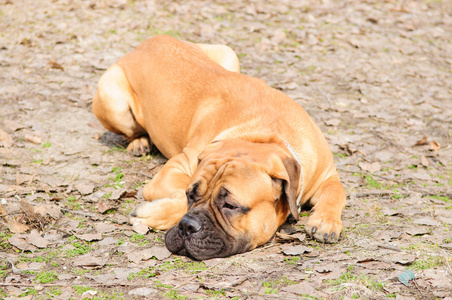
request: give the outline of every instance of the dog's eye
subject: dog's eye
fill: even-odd
[[[197,195],[198,183],[195,183],[192,188],[187,191],[186,194],[187,199],[188,203],[188,207],[191,207],[193,205],[197,198],[200,198]]]
[[[235,210],[239,208],[239,207],[227,202],[225,202],[223,206],[224,209]]]

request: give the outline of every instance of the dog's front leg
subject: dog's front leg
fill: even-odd
[[[144,187],[143,194],[146,201],[138,205],[130,215],[129,222],[132,224],[140,223],[145,224],[154,229],[165,230],[170,228],[177,224],[183,216],[188,210],[187,200],[185,192],[190,180],[190,177],[197,165],[197,155],[189,155],[189,150],[175,156],[168,161],[154,178]]]
[[[338,176],[333,176],[321,184],[319,188],[311,200],[313,207],[311,215],[305,227],[306,233],[317,240],[326,243],[332,243],[337,242],[341,234],[343,227],[341,220],[341,213],[345,206],[346,200],[345,191],[339,180]]]

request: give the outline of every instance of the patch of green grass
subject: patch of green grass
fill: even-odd
[[[74,249],[70,249],[66,250],[65,255],[65,257],[72,257],[85,254],[91,250],[93,249],[87,245],[80,242],[75,242],[71,245],[75,247]]]
[[[186,299],[189,297],[181,295],[180,295],[178,291],[174,290],[171,290],[164,294],[165,299],[166,298],[174,299],[177,300],[181,300]]]
[[[284,274],[284,276],[278,279],[273,280],[269,281],[264,281],[263,280],[262,285],[265,289],[265,294],[273,294],[278,292],[278,288],[287,286],[295,284],[299,283],[298,282],[288,279]]]
[[[128,277],[128,279],[129,281],[137,277],[145,278],[149,278],[154,277],[157,275],[156,268],[154,267],[149,267],[145,268],[136,273],[130,273]]]
[[[39,283],[45,284],[48,283],[52,283],[53,281],[58,279],[58,275],[55,272],[51,271],[43,271],[36,276],[35,281]]]
[[[194,261],[190,262],[184,262],[179,258],[175,258],[175,260],[173,261],[168,261],[166,262],[162,265],[160,267],[162,271],[166,271],[175,269],[179,270],[183,270],[188,273],[190,274],[194,274],[200,271],[206,270],[207,266],[202,262],[198,262]]]
[[[360,284],[373,291],[379,291],[383,290],[383,283],[376,281],[375,280],[375,279],[370,276],[363,274],[357,275],[352,272],[354,268],[352,265],[348,266],[346,272],[343,273],[338,279],[332,280],[328,280],[327,282],[334,286],[336,286],[340,287],[342,284],[354,282]]]
[[[448,198],[450,197],[438,195],[433,195],[435,196],[428,196],[428,198],[431,198],[441,200],[445,202],[446,203],[452,203],[452,199]]]
[[[41,146],[44,148],[50,148],[52,146],[50,142],[46,142]]]
[[[58,296],[62,294],[62,290],[61,287],[51,287],[48,293],[48,295],[52,297],[54,296]]]
[[[0,249],[3,250],[9,249],[13,247],[9,244],[8,239],[14,235],[11,233],[4,232],[0,232]]]
[[[113,167],[111,171],[111,172],[115,173],[115,177],[109,177],[108,179],[114,182],[112,184],[108,184],[105,186],[110,187],[110,186],[114,188],[116,188],[115,189],[124,187],[123,183],[122,185],[122,180],[124,176],[125,175],[121,172],[122,168],[118,167]],[[108,199],[111,195],[111,193],[109,197],[108,195]]]
[[[302,259],[298,256],[293,256],[295,257],[286,257],[284,261],[285,262],[286,262],[291,265],[294,265]]]
[[[87,273],[90,273],[90,270],[86,269],[78,268],[74,268],[70,271],[72,271],[72,273],[78,276],[81,276]]]
[[[18,296],[21,298],[24,297],[31,295],[33,296],[37,295],[37,290],[33,288],[27,288],[27,290]]]
[[[423,270],[432,269],[438,267],[443,266],[446,264],[445,259],[446,261],[446,258],[450,265],[452,262],[452,255],[448,257],[445,257],[437,255],[426,255],[426,256],[413,262],[409,267],[409,269],[416,270]]]
[[[382,188],[382,184],[377,181],[370,175],[366,175],[365,178],[367,183],[367,187],[370,188],[380,189]]]
[[[107,153],[114,152],[126,152],[127,150],[126,148],[119,146],[114,146],[106,152],[109,152]]]
[[[221,298],[225,296],[226,296],[226,294],[224,290],[225,289],[222,289],[218,291],[212,290],[206,290],[205,292],[209,295],[211,296],[209,298],[217,299],[215,298],[219,297]]]
[[[93,289],[92,288],[88,286],[83,286],[75,285],[73,286],[72,287],[78,295],[80,295],[87,291],[91,290],[95,290]]]

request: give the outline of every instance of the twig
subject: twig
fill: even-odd
[[[150,179],[154,178],[153,177],[153,176],[148,175],[141,172],[137,172],[138,175],[146,177]]]
[[[327,100],[331,107],[332,105],[333,107],[333,105],[330,99],[329,94],[324,92],[322,89],[317,86],[315,86],[318,91],[325,96]]]
[[[61,211],[70,213],[84,216],[89,217],[96,220],[103,219],[100,216],[80,211],[75,211],[63,208],[61,208]]]
[[[448,261],[448,259],[444,250],[442,250],[442,253],[444,257],[445,262],[449,270],[451,277],[452,275],[452,269]]]
[[[403,250],[395,246],[393,246],[391,245],[378,243],[377,246],[383,248],[399,252],[403,252]]]
[[[146,284],[128,283],[114,282],[116,283],[87,283],[86,285],[99,287],[100,286],[108,286],[106,287],[122,285],[123,286],[146,286]],[[34,283],[0,283],[0,286],[21,286],[25,287],[30,286],[35,286],[38,284]],[[66,287],[68,283],[63,283],[59,284],[39,284],[40,286],[47,287]]]
[[[18,212],[13,212],[5,214],[1,214],[0,217],[4,217],[13,215],[17,215],[22,213],[24,212],[16,211]]]

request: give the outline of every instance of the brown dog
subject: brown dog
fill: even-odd
[[[218,45],[198,45],[180,41],[167,36],[157,36],[143,42],[135,50],[121,58],[100,78],[97,92],[93,101],[93,111],[106,129],[126,137],[130,142],[128,150],[136,155],[149,152],[151,142],[169,159],[158,174],[143,189],[144,198],[149,201],[137,206],[130,219],[131,224],[142,223],[157,229],[170,229],[166,235],[166,245],[171,252],[192,257],[199,260],[227,256],[252,249],[267,242],[291,213],[297,220],[300,206],[305,204],[314,208],[305,228],[307,233],[322,242],[337,242],[343,228],[340,217],[345,204],[345,192],[335,168],[331,151],[322,133],[302,107],[283,93],[270,87],[263,81],[240,74],[237,56],[229,47]]]

